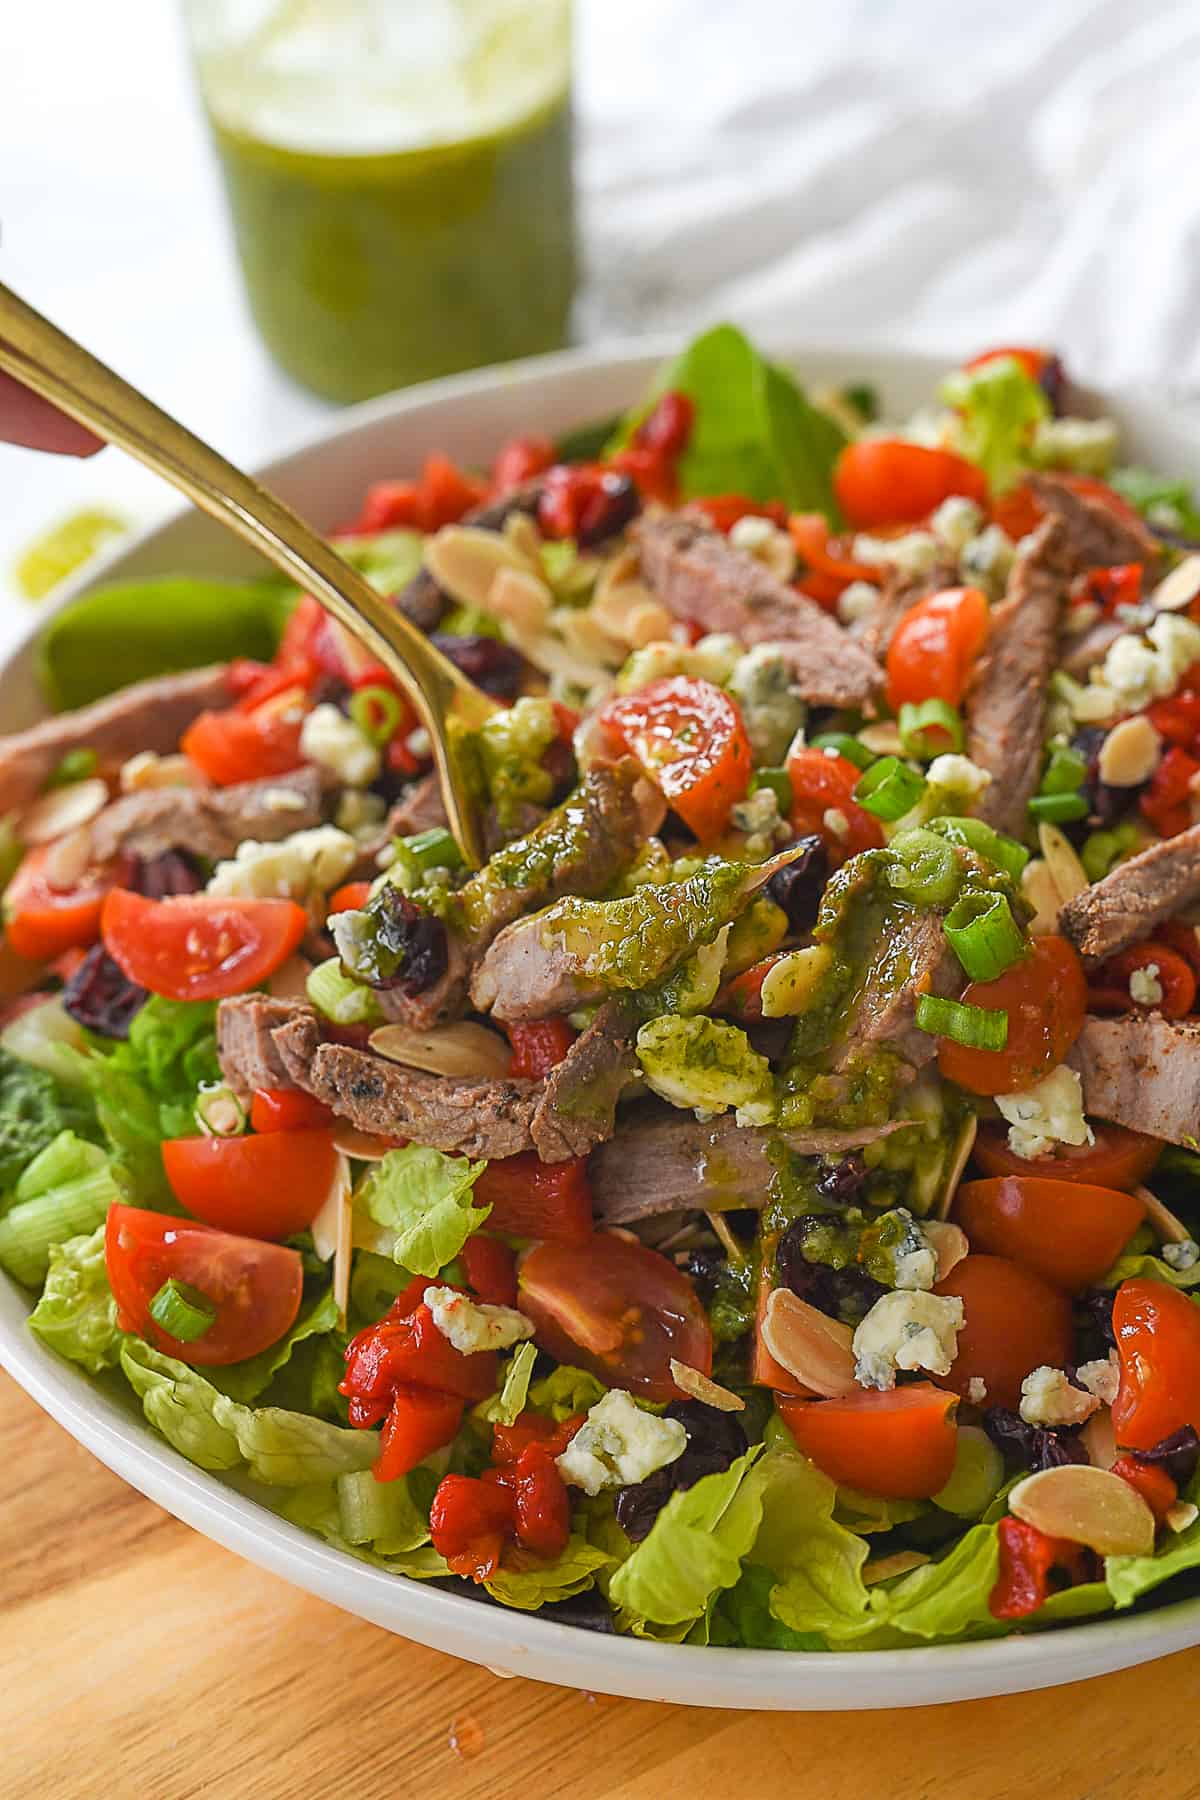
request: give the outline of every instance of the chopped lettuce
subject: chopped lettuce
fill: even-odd
[[[1117,1609],[1122,1610],[1176,1575],[1200,1567],[1200,1519],[1175,1536],[1168,1537],[1155,1554],[1148,1556],[1110,1556],[1105,1559],[1105,1583]]]
[[[13,1203],[0,1220],[0,1266],[17,1280],[30,1287],[39,1286],[47,1275],[52,1248],[78,1235],[90,1233],[103,1224],[110,1204],[125,1198],[106,1152],[69,1131],[63,1131],[28,1165],[13,1191]]]
[[[384,1536],[379,1543],[352,1542],[345,1532],[347,1522],[355,1529],[362,1529],[363,1516],[355,1502],[362,1490],[350,1499],[339,1478],[304,1484],[280,1493],[273,1509],[290,1522],[320,1535],[336,1550],[392,1572],[418,1580],[441,1579],[451,1575],[447,1564],[428,1542],[427,1528],[415,1548],[399,1549],[397,1539],[413,1535],[416,1528],[396,1531],[397,1519],[408,1514],[401,1501],[382,1503],[379,1518],[382,1530],[396,1532],[396,1536]],[[398,1482],[387,1487],[406,1485]]]
[[[861,1578],[868,1551],[867,1541],[833,1520],[837,1492],[834,1483],[801,1454],[777,1445],[765,1460],[761,1527],[748,1560],[769,1569],[777,1579],[770,1596],[770,1612],[781,1624],[800,1634],[818,1634],[829,1640],[849,1640],[872,1628],[869,1594]]]
[[[421,533],[405,529],[395,529],[361,537],[343,537],[338,540],[339,553],[366,577],[372,586],[386,597],[397,594],[421,569],[424,539]]]
[[[388,1257],[413,1273],[433,1277],[460,1252],[468,1237],[486,1220],[491,1208],[473,1205],[473,1184],[487,1166],[421,1146],[413,1145],[389,1152],[363,1179],[354,1196],[354,1245]]]
[[[771,1610],[770,1599],[775,1580],[773,1573],[761,1565],[747,1563],[735,1585],[720,1596],[715,1607],[710,1627],[709,1641],[771,1650],[822,1651],[826,1648],[825,1639],[816,1632],[799,1632],[782,1623]]]
[[[1193,486],[1186,480],[1173,480],[1145,467],[1131,466],[1114,470],[1110,478],[1111,485],[1152,524],[1190,539],[1200,539],[1200,511],[1197,507]]]
[[[352,1545],[371,1544],[380,1555],[407,1553],[428,1543],[430,1536],[428,1520],[416,1504],[406,1478],[379,1482],[370,1470],[359,1470],[340,1475],[335,1483],[342,1536]]]
[[[65,1130],[90,1139],[99,1135],[95,1110],[84,1095],[70,1089],[43,1068],[36,1067],[0,1048],[0,1196],[10,1190],[29,1163]]]
[[[1178,1288],[1185,1289],[1200,1285],[1200,1261],[1188,1268],[1174,1269],[1162,1257],[1147,1253],[1123,1254],[1099,1281],[1098,1286],[1114,1289],[1128,1279],[1152,1279],[1164,1281]]]
[[[135,1337],[123,1342],[120,1353],[121,1367],[140,1399],[147,1419],[175,1449],[202,1468],[214,1471],[242,1470],[264,1485],[295,1487],[324,1481],[371,1466],[377,1451],[376,1435],[331,1424],[325,1420],[273,1407],[254,1409],[229,1398],[200,1373]]]
[[[910,1637],[942,1642],[968,1634],[1000,1630],[988,1609],[988,1600],[998,1575],[998,1536],[995,1524],[979,1524],[967,1531],[939,1561],[931,1562],[911,1571],[894,1583],[870,1590],[871,1612],[879,1622]]]
[[[537,1351],[532,1341],[520,1345],[506,1366],[498,1392],[475,1409],[476,1415],[485,1422],[512,1425],[525,1407]]]
[[[48,1274],[40,1297],[29,1319],[30,1328],[51,1348],[95,1374],[118,1363],[122,1336],[116,1323],[116,1305],[108,1283],[104,1250],[105,1229],[102,1223],[90,1234],[72,1237],[50,1249]]]
[[[625,444],[661,394],[670,391],[684,392],[695,404],[695,417],[689,441],[677,467],[684,497],[736,492],[760,501],[781,500],[792,510],[822,512],[834,524],[841,522],[833,492],[833,468],[847,437],[833,418],[810,403],[791,375],[766,361],[735,326],[724,324],[705,332],[659,370],[648,398],[624,419],[614,441]]]
[[[592,1373],[567,1365],[560,1365],[547,1376],[532,1385],[528,1394],[528,1402],[533,1408],[549,1414],[555,1421],[560,1423],[577,1414],[586,1414],[606,1393],[606,1387]]]
[[[623,1624],[643,1636],[647,1626],[687,1625],[701,1617],[715,1593],[736,1585],[744,1558],[752,1549],[763,1518],[763,1490],[769,1478],[766,1464],[758,1466],[763,1446],[754,1445],[725,1471],[706,1476],[689,1488],[674,1493],[659,1514],[647,1537],[634,1549],[612,1578],[610,1596]]]
[[[331,1287],[318,1297],[305,1303],[291,1329],[277,1342],[256,1356],[245,1361],[210,1370],[210,1378],[214,1385],[233,1400],[247,1404],[258,1398],[290,1360],[297,1346],[310,1339],[337,1331],[339,1319],[338,1306]]]
[[[940,389],[941,398],[956,409],[958,417],[958,449],[984,470],[995,493],[1012,487],[1031,463],[1031,446],[1037,425],[1051,414],[1046,393],[1014,357],[993,358],[975,370],[961,370],[948,377]]]
[[[602,1549],[581,1536],[573,1534],[561,1555],[552,1561],[520,1569],[501,1567],[484,1585],[493,1598],[518,1610],[533,1611],[544,1605],[580,1594],[593,1586],[598,1572],[610,1566],[614,1559]]]

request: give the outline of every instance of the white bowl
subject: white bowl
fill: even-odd
[[[157,1503],[227,1547],[319,1596],[396,1633],[508,1674],[631,1697],[730,1708],[793,1710],[862,1709],[931,1704],[1056,1685],[1126,1667],[1200,1642],[1200,1599],[1184,1600],[1146,1612],[978,1644],[836,1655],[664,1646],[579,1630],[422,1586],[343,1556],[178,1455],[128,1407],[39,1343],[26,1328],[28,1298],[8,1280],[0,1280],[0,1362],[28,1393],[104,1463]],[[351,409],[330,429],[264,469],[265,479],[318,525],[329,528],[353,516],[369,481],[416,471],[426,450],[437,447],[468,463],[485,464],[505,436],[554,432],[615,411],[639,394],[665,346],[642,343],[604,352],[571,353],[427,386]],[[55,611],[106,579],[176,572],[245,573],[255,566],[247,551],[203,516],[187,509],[109,557],[56,601]],[[877,384],[889,413],[899,416],[925,402],[951,359],[827,348],[779,353],[813,383],[864,379]],[[1200,428],[1194,419],[1165,414],[1152,396],[1104,396],[1125,432],[1131,453],[1170,471],[1200,471]],[[0,725],[9,732],[42,716],[33,673],[33,638],[48,614],[43,610],[0,671]]]

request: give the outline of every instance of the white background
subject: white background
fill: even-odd
[[[796,338],[907,343],[954,353],[1000,341],[1055,341],[1087,379],[1147,380],[1169,397],[1200,388],[1200,0],[1044,0],[1036,7],[963,0],[581,0],[579,40],[580,177],[589,274],[578,317],[581,337],[699,324],[724,315]],[[317,425],[328,410],[277,375],[254,339],[242,302],[215,171],[188,78],[174,0],[0,0],[0,276],[235,459],[257,462]],[[0,635],[20,614],[6,580],[13,553],[49,521],[87,503],[111,504],[140,522],[174,504],[164,489],[113,451],[82,465],[0,448]]]

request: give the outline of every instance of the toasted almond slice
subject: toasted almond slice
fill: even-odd
[[[1122,788],[1138,787],[1150,778],[1158,765],[1162,751],[1162,740],[1149,719],[1142,715],[1135,715],[1119,722],[1111,728],[1101,745],[1098,756],[1098,770],[1100,778],[1106,785]]]
[[[1082,863],[1070,842],[1058,826],[1044,821],[1038,825],[1039,846],[1063,905],[1085,890],[1090,884]]]
[[[361,1131],[344,1121],[335,1121],[333,1138],[334,1148],[344,1156],[360,1161],[373,1162],[382,1160],[393,1146],[388,1145],[383,1139]]]
[[[90,823],[82,825],[51,844],[47,850],[43,867],[43,874],[52,887],[65,891],[75,887],[84,876],[92,857],[92,832]]]
[[[534,519],[528,514],[519,510],[515,510],[507,516],[503,526],[503,536],[521,558],[527,559],[531,566],[536,566],[539,559],[543,540]]]
[[[134,792],[165,787],[203,785],[204,779],[197,766],[184,754],[159,755],[150,751],[142,751],[129,758],[120,769],[119,782],[122,792]]]
[[[878,755],[903,755],[903,747],[898,725],[894,720],[881,720],[862,727],[856,735],[867,749]]]
[[[1091,1465],[1099,1469],[1110,1470],[1118,1458],[1119,1453],[1110,1411],[1107,1407],[1102,1407],[1085,1422],[1080,1433],[1080,1438]]]
[[[39,845],[61,837],[87,824],[104,808],[108,800],[108,785],[102,778],[95,776],[46,791],[28,807],[19,822],[18,833],[25,845]]]
[[[483,605],[486,610],[519,630],[537,631],[543,628],[549,618],[553,604],[553,596],[547,584],[536,575],[523,569],[500,568],[488,589]]]
[[[744,1410],[745,1401],[736,1394],[714,1382],[700,1371],[675,1359],[670,1359],[670,1369],[672,1378],[679,1389],[690,1397],[721,1411],[730,1412]]]
[[[1034,937],[1058,933],[1059,927],[1059,914],[1061,903],[1058,887],[1046,861],[1039,856],[1030,861],[1022,872],[1019,885],[1023,897],[1033,909],[1034,915],[1030,920],[1027,928],[1030,935]]]
[[[1147,1187],[1138,1185],[1133,1191],[1134,1195],[1143,1205],[1147,1219],[1161,1242],[1176,1243],[1186,1242],[1191,1234],[1179,1218],[1155,1195]]]
[[[770,1294],[761,1327],[762,1341],[769,1354],[811,1392],[828,1398],[851,1392],[855,1386],[851,1328],[802,1301],[787,1288],[777,1288]]]
[[[1177,1533],[1184,1531],[1200,1517],[1200,1508],[1189,1502],[1178,1502],[1165,1513],[1164,1521],[1170,1530]]]
[[[503,534],[478,527],[451,525],[441,529],[425,544],[424,564],[439,585],[461,604],[487,608],[489,593],[500,570],[520,570],[532,576],[536,573],[532,561]]]
[[[927,1220],[922,1223],[922,1231],[934,1249],[937,1260],[937,1280],[941,1282],[969,1253],[969,1244],[966,1234],[957,1225],[936,1220]]]
[[[1200,593],[1200,555],[1193,554],[1184,558],[1172,571],[1159,582],[1149,597],[1150,603],[1156,612],[1184,610]]]
[[[1082,1544],[1102,1555],[1140,1555],[1152,1553],[1155,1536],[1155,1519],[1150,1507],[1132,1486],[1113,1472],[1082,1463],[1050,1468],[1019,1481],[1009,1494],[1009,1508],[1016,1517],[1051,1536]]]
[[[744,1252],[735,1239],[727,1223],[718,1211],[706,1211],[705,1215],[713,1232],[721,1244],[728,1258],[737,1263],[744,1262]]]
[[[396,1024],[385,1025],[372,1033],[369,1040],[370,1048],[392,1061],[431,1073],[461,1078],[497,1079],[508,1076],[511,1060],[510,1044],[493,1030],[469,1021],[462,1022],[421,1032]]]
[[[909,1550],[904,1550],[869,1560],[863,1565],[861,1574],[864,1585],[870,1586],[906,1573],[929,1562],[931,1558],[927,1554]]]
[[[760,1000],[763,1018],[779,1018],[797,1015],[805,1011],[831,966],[834,955],[827,945],[812,945],[781,956],[771,965],[761,985]]]
[[[975,1143],[978,1129],[978,1117],[972,1112],[963,1120],[958,1133],[944,1179],[941,1194],[934,1210],[937,1220],[947,1220],[952,1209],[954,1197]],[[947,1270],[941,1269],[939,1256],[939,1275],[944,1274]]]
[[[333,1292],[343,1324],[347,1309],[351,1262],[353,1216],[351,1171],[348,1156],[338,1153],[335,1172],[326,1196],[310,1228],[315,1252],[324,1262],[333,1259]]]

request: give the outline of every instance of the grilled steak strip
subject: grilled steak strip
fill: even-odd
[[[95,858],[102,863],[123,850],[151,858],[173,848],[215,861],[233,856],[242,840],[275,841],[320,823],[322,783],[318,771],[310,768],[282,776],[210,790],[171,786],[126,794],[99,813],[91,828]]]
[[[1082,891],[1062,908],[1059,917],[1061,930],[1084,956],[1099,960],[1115,954],[1132,943],[1151,934],[1155,927],[1200,896],[1200,824],[1174,837],[1152,845],[1117,866],[1100,881]]]
[[[835,1054],[834,1069],[839,1073],[872,1049],[890,1050],[915,1071],[933,1060],[937,1052],[937,1038],[915,1026],[916,999],[922,992],[949,998],[960,993],[965,981],[963,971],[945,936],[941,916],[928,912],[915,912],[900,921],[890,917],[877,942],[858,994],[852,1004],[846,1033]]]
[[[669,611],[712,632],[731,632],[747,645],[776,642],[787,657],[794,683],[810,703],[839,706],[864,706],[880,686],[881,672],[873,656],[811,600],[773,575],[759,560],[732,547],[722,534],[688,513],[668,513],[642,519],[630,532],[639,547],[643,577]]]
[[[288,1089],[304,1085],[294,1081],[272,1035],[274,1030],[288,1025],[299,1017],[311,1016],[311,1009],[304,1003],[291,1000],[278,1000],[262,994],[252,993],[223,1000],[218,1004],[216,1025],[218,1054],[223,1076],[237,1093],[246,1094],[259,1089]]]
[[[1047,684],[1056,661],[1059,624],[1074,566],[1069,529],[1059,517],[1050,517],[1040,527],[1014,565],[1003,600],[993,610],[989,637],[980,657],[966,701],[967,755],[993,776],[975,811],[997,830],[1020,836],[1025,828],[1027,804],[1037,785],[1042,763]]]
[[[1039,501],[1049,514],[1061,520],[1067,533],[1067,553],[1075,574],[1096,567],[1140,562],[1151,574],[1157,570],[1162,546],[1149,529],[1139,521],[1127,520],[1101,501],[1077,493],[1061,475],[1045,474],[1030,476],[1029,483]]]
[[[228,708],[233,700],[226,666],[221,665],[141,681],[87,706],[47,720],[27,730],[0,739],[0,814],[21,807],[32,801],[68,751],[86,748],[94,750],[102,762],[118,763],[143,750],[164,754],[176,751],[182,734],[202,711]]]
[[[547,1076],[531,1122],[531,1137],[542,1161],[557,1162],[585,1154],[613,1135],[617,1102],[625,1085],[639,1073],[633,1046],[637,1025],[635,1011],[621,999],[606,1002],[563,1060]]]
[[[1081,1076],[1086,1113],[1161,1139],[1194,1148],[1200,1136],[1200,1023],[1193,1020],[1169,1022],[1158,1013],[1109,1019],[1088,1017],[1068,1060]]]
[[[426,569],[422,568],[395,597],[395,605],[421,630],[430,633],[436,629],[448,601],[447,596]],[[536,512],[542,484],[536,480],[514,490],[500,498],[468,512],[459,523],[499,532],[510,515],[519,512],[532,515]]]
[[[738,1127],[729,1114],[701,1124],[687,1113],[646,1104],[624,1120],[620,1134],[594,1151],[588,1164],[597,1223],[623,1224],[681,1209],[763,1208],[768,1202],[770,1183],[775,1170],[770,1147],[780,1143],[802,1155],[838,1155],[879,1139],[900,1128],[899,1120],[850,1131],[781,1131],[776,1128]]]

